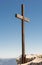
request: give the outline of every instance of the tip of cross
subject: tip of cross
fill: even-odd
[[[22,3],[21,5],[23,5]]]
[[[24,6],[24,4],[21,4],[21,6]]]

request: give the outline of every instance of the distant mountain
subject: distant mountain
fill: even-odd
[[[25,65],[42,65],[42,54],[28,54],[30,55],[26,55],[26,60],[28,62],[23,64]],[[22,65],[24,65],[20,63],[21,59],[20,57],[16,59],[0,59],[0,65],[17,65],[17,63]],[[16,63],[16,61],[17,61],[17,62]]]
[[[15,59],[0,59],[0,65],[17,65],[17,63]]]

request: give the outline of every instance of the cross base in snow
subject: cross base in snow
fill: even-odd
[[[22,55],[21,59],[22,63],[26,63],[26,59],[25,50],[25,45],[24,34],[24,21],[29,22],[29,19],[25,17],[24,16],[24,5],[22,3],[21,7],[21,11],[22,15],[18,14],[17,14],[14,16],[22,20],[21,24],[22,22],[21,26],[22,24]]]

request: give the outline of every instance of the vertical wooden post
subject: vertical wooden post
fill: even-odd
[[[22,24],[22,63],[25,63],[25,45],[24,40],[25,42],[24,37],[24,5],[22,4],[21,6],[22,10],[21,8],[22,12],[22,17],[23,15]]]

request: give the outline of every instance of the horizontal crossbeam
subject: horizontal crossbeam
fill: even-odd
[[[31,21],[29,20],[31,19],[21,16],[23,15],[17,14],[14,16],[16,17],[27,22]]]

